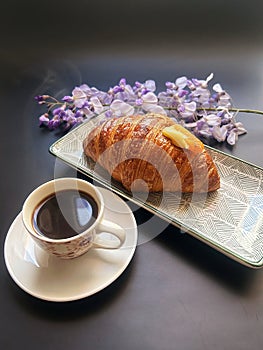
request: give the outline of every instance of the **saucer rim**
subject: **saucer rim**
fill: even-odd
[[[129,249],[129,253],[123,264],[116,273],[113,274],[112,278],[107,280],[96,288],[87,291],[82,293],[76,293],[75,295],[64,297],[47,296],[38,292],[36,292],[24,285],[21,280],[17,277],[11,262],[8,257],[9,241],[10,237],[19,221],[22,223],[22,212],[20,211],[15,218],[11,224],[6,235],[4,245],[4,259],[7,270],[9,274],[15,283],[25,292],[34,297],[45,301],[58,302],[67,302],[74,301],[89,297],[101,291],[110,285],[121,276],[128,266],[134,256],[138,241],[138,230],[137,223],[133,214],[129,206],[118,196],[114,193],[107,189],[99,187],[97,187],[101,193],[103,197],[108,195],[112,195],[116,199],[120,201],[127,211],[125,214],[129,216],[133,223],[132,229],[134,244],[130,247],[126,247]],[[26,229],[22,227],[23,233],[20,234],[26,234]],[[33,241],[32,239],[33,244],[35,244]],[[107,210],[111,209],[104,209]]]

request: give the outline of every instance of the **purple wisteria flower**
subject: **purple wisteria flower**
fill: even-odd
[[[62,127],[64,130],[68,130],[73,126],[95,117],[103,112],[106,118],[128,116],[152,112],[155,113],[165,114],[177,121],[205,142],[210,140],[214,140],[218,142],[226,142],[233,146],[237,141],[239,136],[247,132],[241,122],[236,122],[236,114],[238,111],[233,105],[231,97],[223,88],[219,83],[214,84],[210,90],[209,83],[213,78],[213,74],[209,74],[205,79],[200,79],[194,78],[190,79],[185,76],[178,77],[173,81],[167,81],[165,84],[165,90],[158,93],[156,91],[156,84],[154,80],[147,80],[143,82],[136,81],[133,86],[129,84],[125,78],[120,79],[118,83],[106,91],[103,91],[85,84],[81,84],[73,89],[71,94],[64,96],[60,101],[53,97],[48,95],[38,95],[35,98],[39,105],[47,105],[48,111],[39,117],[40,126],[44,126],[52,130]]]

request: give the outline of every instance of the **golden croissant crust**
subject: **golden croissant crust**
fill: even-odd
[[[152,192],[159,191],[205,192],[214,191],[220,187],[220,178],[216,167],[211,157],[204,147],[202,142],[181,126],[177,124],[169,117],[153,113],[131,116],[109,119],[89,132],[83,143],[84,153],[108,171],[113,178],[120,182],[126,189],[136,191],[148,191]]]

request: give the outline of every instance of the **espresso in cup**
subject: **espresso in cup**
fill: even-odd
[[[22,212],[23,223],[27,231],[36,244],[48,253],[63,259],[69,259],[77,257],[87,252],[91,248],[116,249],[120,248],[125,241],[126,234],[124,229],[116,223],[104,218],[104,199],[98,188],[84,180],[73,178],[62,178],[55,179],[41,185],[29,194],[23,205]],[[106,238],[100,233],[108,233],[110,238]]]
[[[60,191],[53,195],[52,195],[45,199],[38,205],[34,211],[33,220],[33,227],[39,234],[52,239],[65,239],[74,236],[83,232],[93,225],[97,218],[98,214],[98,206],[94,198],[90,195],[82,191],[79,191],[72,189]]]

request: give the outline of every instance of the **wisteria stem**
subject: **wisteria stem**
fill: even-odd
[[[231,108],[226,108],[227,111],[232,112],[245,113],[256,114],[263,115],[263,111],[259,110],[250,109],[246,109],[230,107]],[[215,108],[211,108],[207,107],[209,108],[199,108],[196,110],[201,111],[218,111],[222,109]]]

